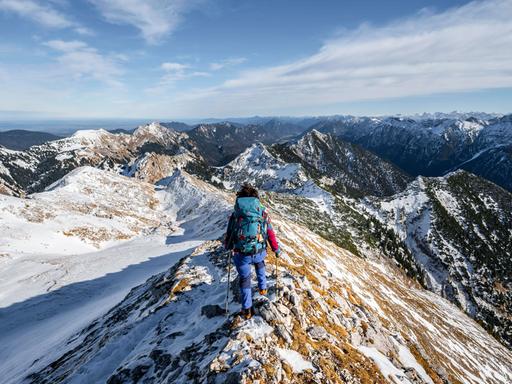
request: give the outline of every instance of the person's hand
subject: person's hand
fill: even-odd
[[[282,253],[281,249],[278,249],[274,252],[276,257],[278,258],[280,257]]]

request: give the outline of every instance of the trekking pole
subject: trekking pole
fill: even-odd
[[[231,268],[231,264],[232,250],[229,251],[228,266],[228,272],[227,289],[225,305],[225,313],[227,317],[229,315],[228,304],[229,298],[230,282]]]
[[[275,266],[276,284],[276,301],[280,300],[279,299],[279,282],[278,265],[278,257],[276,253],[275,255]]]

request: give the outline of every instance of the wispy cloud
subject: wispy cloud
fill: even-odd
[[[174,31],[182,20],[184,14],[198,6],[203,0],[147,0],[143,1],[137,0],[88,0],[96,6],[102,15],[107,21],[115,24],[130,25],[140,30],[141,34],[147,42],[153,44],[157,43]]]
[[[97,34],[92,30],[89,28],[81,26],[78,26],[74,28],[74,31],[80,35],[87,36],[93,36]]]
[[[165,62],[161,64],[160,68],[164,73],[156,85],[146,88],[146,93],[158,94],[163,93],[171,87],[178,81],[196,77],[206,77],[210,76],[210,73],[202,71],[193,70],[189,64],[185,64],[176,62]]]
[[[381,27],[363,26],[327,42],[313,55],[288,64],[245,71],[219,86],[195,91],[181,96],[179,108],[197,112],[221,114],[238,114],[263,112],[278,113],[345,102],[493,88],[512,87],[512,0],[472,1],[463,6],[438,13],[423,11],[410,18],[401,20]]]
[[[226,67],[230,67],[234,66],[239,65],[247,61],[248,60],[244,57],[239,57],[235,58],[229,58],[218,62],[214,62],[210,64],[210,70],[215,71],[222,69]]]
[[[74,21],[65,14],[56,9],[49,4],[44,5],[37,1],[33,0],[0,0],[0,11],[8,12],[16,14],[21,17],[29,19],[45,27],[58,29],[69,28],[73,28],[77,33],[85,35],[90,35],[94,34],[91,30]]]
[[[57,59],[63,70],[77,79],[86,78],[91,78],[99,81],[111,86],[119,87],[123,84],[119,79],[123,72],[118,62],[123,60],[118,54],[110,55],[101,54],[98,50],[90,46],[86,42],[75,40],[70,41],[58,40],[51,40],[42,44],[60,53]]]
[[[163,71],[178,73],[182,73],[190,66],[185,64],[173,62],[165,62],[161,64],[161,69],[165,70]]]

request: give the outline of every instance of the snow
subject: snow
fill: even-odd
[[[0,195],[0,228],[4,234],[0,241],[0,316],[3,320],[0,324],[0,374],[6,383],[17,382],[35,359],[40,359],[32,369],[41,367],[59,352],[58,348],[74,333],[84,327],[116,304],[134,287],[142,283],[149,277],[167,269],[206,241],[220,236],[218,225],[200,226],[188,223],[198,217],[225,217],[229,205],[217,203],[213,208],[203,194],[193,193],[194,188],[183,188],[180,195],[175,188],[178,181],[190,185],[186,175],[179,172],[166,188],[155,192],[160,203],[159,208],[150,214],[163,220],[165,225],[157,231],[97,248],[76,238],[63,236],[58,231],[75,220],[65,208],[66,200],[75,204],[119,204],[130,203],[125,209],[126,213],[144,211],[145,195],[135,187],[150,188],[146,184],[104,171],[86,167],[72,172],[43,193],[34,195],[28,201]],[[49,218],[40,223],[31,223],[9,210],[24,207],[25,202],[39,206],[49,205],[56,218]],[[192,264],[181,267],[179,274],[192,284],[212,284],[216,277],[211,274],[209,266]],[[74,378],[77,382],[90,382],[104,373],[112,372],[111,367],[99,359]],[[204,337],[212,320],[202,319],[199,323],[201,331],[192,326],[185,313],[179,323],[189,330],[186,337]],[[225,292],[225,285],[216,285],[203,300],[211,304],[213,294],[221,305]],[[173,199],[177,199],[196,215],[187,216],[186,223]],[[82,223],[89,219],[96,220],[96,226],[102,221],[93,215],[81,214],[75,219]],[[119,228],[131,217],[121,217],[118,223],[115,217],[108,219],[112,226]],[[104,177],[116,185],[117,195],[110,189]],[[255,327],[262,335],[269,332],[268,326]],[[167,222],[171,217],[183,219],[168,227]],[[61,210],[67,219],[57,220]],[[113,348],[106,354],[115,354],[117,346]],[[205,205],[197,205],[197,201],[204,201]],[[220,193],[217,198],[225,199]]]
[[[315,370],[311,362],[304,359],[301,354],[293,350],[280,348],[276,348],[277,351],[281,359],[285,361],[292,369],[294,373],[300,373],[306,370]]]
[[[56,156],[55,159],[59,161],[63,161],[68,159],[72,159],[73,158],[73,154],[69,152],[65,152]]]
[[[250,345],[271,349],[297,373],[317,369],[308,358],[293,350],[268,345],[275,329],[258,315],[238,327],[237,334],[226,335],[225,316],[205,317],[200,312],[205,305],[224,305],[226,286],[225,275],[207,253],[217,248],[232,206],[231,196],[181,170],[153,185],[96,169],[85,167],[72,172],[43,192],[24,200],[0,195],[0,320],[0,375],[5,383],[19,383],[27,373],[39,370],[69,352],[62,364],[69,364],[73,374],[63,381],[76,383],[105,382],[116,369],[132,368],[145,361],[156,346],[171,356],[178,356],[186,349],[191,356],[200,349],[202,358],[190,361],[203,369],[217,357],[232,365],[238,355],[243,361],[233,369],[259,368],[261,363],[245,355]],[[285,254],[282,262],[297,265],[306,264],[325,290],[335,282],[341,291],[338,297],[344,316],[335,309],[328,313],[321,296],[309,281],[291,273],[281,280],[284,287],[299,285],[304,294],[309,290],[317,297],[322,309],[350,332],[348,341],[363,354],[374,361],[384,375],[401,384],[410,382],[402,368],[412,367],[426,383],[433,383],[403,340],[388,341],[397,328],[411,340],[417,340],[455,380],[468,383],[505,382],[512,376],[508,363],[512,355],[475,322],[446,300],[412,283],[383,260],[367,260],[356,256],[277,213],[273,217]],[[386,213],[367,202],[367,210],[373,209],[408,236],[414,235],[407,228],[415,210],[428,203],[419,179],[413,191],[383,201]],[[128,239],[116,239],[113,235],[95,244],[73,236],[64,236],[62,232],[79,223],[115,231],[132,231]],[[301,193],[316,202],[319,212],[329,210],[330,194],[307,182]],[[183,289],[166,303],[168,291],[156,289],[164,281],[185,282]],[[372,345],[364,345],[356,327],[363,320],[371,324]],[[425,209],[413,228],[421,234],[427,230],[430,210]],[[349,291],[363,303],[355,308],[347,299]],[[230,301],[228,309],[232,312],[239,308],[238,302]],[[169,268],[179,262],[178,266],[171,281]],[[184,371],[174,382],[187,382]],[[114,322],[116,311],[126,316]],[[398,361],[387,358],[395,350]]]
[[[152,122],[152,123],[140,126],[135,130],[131,137],[132,141],[139,142],[141,145],[148,142],[157,142],[162,144],[166,144],[181,135],[180,134],[171,129],[164,127],[160,123],[156,122]]]
[[[225,187],[235,188],[245,182],[249,182],[264,190],[279,191],[289,191],[301,186],[308,180],[302,168],[299,164],[287,163],[273,156],[262,143],[257,143],[248,148],[235,159],[222,168],[218,168],[219,176],[215,176],[224,182]]]
[[[388,358],[384,355],[377,349],[373,347],[359,346],[358,345],[357,349],[366,356],[374,361],[383,375],[387,378],[391,377],[401,383],[411,383],[406,377],[403,371],[395,367]]]
[[[332,213],[332,209],[334,201],[334,199],[332,195],[319,187],[311,180],[310,180],[302,186],[293,191],[295,195],[296,194],[307,198],[314,202],[318,207],[321,212]]]
[[[402,345],[395,342],[398,348],[398,357],[403,366],[407,368],[414,368],[420,377],[428,384],[434,384],[433,381],[422,366],[420,365],[410,351],[408,347]]]
[[[4,174],[5,175],[10,176],[10,172],[9,171],[2,163],[1,161],[0,164],[0,173]]]
[[[240,327],[240,331],[247,334],[254,340],[258,340],[270,334],[275,330],[268,324],[259,316],[256,316],[247,321]]]
[[[104,134],[109,134],[109,132],[103,129],[98,129],[96,130],[79,130],[74,133],[71,137],[73,138],[91,140],[89,141],[94,141],[100,136]]]

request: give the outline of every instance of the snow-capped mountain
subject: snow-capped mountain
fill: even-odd
[[[350,196],[360,196],[373,195],[380,196],[394,194],[404,189],[411,178],[401,170],[370,152],[358,146],[340,140],[329,134],[323,134],[316,130],[312,130],[296,140],[282,144],[276,144],[271,147],[271,151],[288,162],[300,163],[308,172],[311,177],[319,181],[322,186],[333,191]]]
[[[268,256],[270,293],[268,298],[256,297],[256,317],[243,323],[233,312],[238,308],[236,272],[231,272],[230,316],[226,318],[223,308],[227,284],[227,257],[218,240],[222,233],[233,202],[232,195],[180,170],[154,187],[159,203],[153,210],[171,219],[171,233],[155,233],[148,239],[139,237],[83,257],[109,262],[117,248],[119,255],[131,245],[130,258],[141,258],[141,267],[130,267],[105,275],[91,267],[87,281],[80,282],[76,268],[63,253],[58,261],[69,267],[71,281],[13,305],[0,307],[0,341],[4,347],[0,352],[0,372],[5,383],[103,382],[114,383],[153,382],[244,383],[264,382],[323,383],[351,382],[432,383],[442,382],[503,383],[512,380],[512,354],[459,309],[438,295],[427,291],[404,274],[388,259],[363,259],[312,231],[285,213],[302,210],[301,203],[291,195],[272,192],[265,196],[284,251],[277,270],[279,289],[277,298],[273,255]],[[89,179],[80,171],[58,183],[46,193],[50,194],[66,188],[84,190]],[[146,183],[100,170],[85,169],[99,177],[112,177],[116,183]],[[3,263],[7,265],[21,255],[12,247]],[[91,179],[91,188],[101,188],[96,179]],[[93,193],[87,196],[101,200],[104,196]],[[37,275],[39,280],[52,279],[44,274]],[[2,214],[2,227],[9,223]],[[152,257],[166,261],[154,264]],[[5,280],[15,278],[12,272]],[[139,281],[152,272],[147,280]]]
[[[247,182],[266,190],[281,191],[281,192],[294,190],[302,186],[308,179],[300,164],[287,163],[273,156],[264,144],[259,143],[253,145],[232,161],[225,166],[218,168],[214,176],[212,176],[212,181],[220,182],[225,188],[230,189],[239,188],[243,183]]]
[[[17,195],[23,192],[39,192],[67,173],[78,167],[87,165],[137,175],[158,172],[155,168],[161,168],[160,173],[167,171],[172,172],[169,166],[174,165],[186,166],[189,160],[200,161],[191,151],[195,149],[186,134],[171,130],[157,123],[152,123],[138,127],[132,134],[112,133],[102,129],[96,130],[86,130],[78,131],[72,136],[32,147],[26,151],[12,151],[0,147],[0,178],[5,188]],[[139,173],[139,167],[144,168]],[[150,176],[150,182],[154,179]]]
[[[512,179],[511,175],[512,163],[512,116],[508,115],[485,120],[474,116],[462,118],[420,119],[401,117],[373,118],[368,117],[358,118],[326,120],[317,124],[313,127],[325,133],[331,133],[343,139],[363,146],[395,164],[412,175],[440,176],[457,169],[464,169],[490,180],[512,191]]]
[[[263,189],[283,192],[292,191],[304,186],[308,180],[313,180],[325,189],[348,196],[389,195],[402,191],[412,178],[396,167],[368,151],[355,145],[341,141],[333,136],[313,130],[297,139],[280,144],[276,144],[269,146],[259,143],[252,146],[224,167],[219,167],[212,180],[221,181],[226,188],[230,189],[239,187],[244,182],[249,182]]]
[[[252,124],[244,125],[231,123],[201,124],[192,129],[188,133],[202,155],[210,164],[218,166],[223,165],[232,160],[250,146],[258,142],[266,144],[271,144],[283,139],[302,132],[306,128],[289,123],[285,123],[274,119],[262,124]]]

